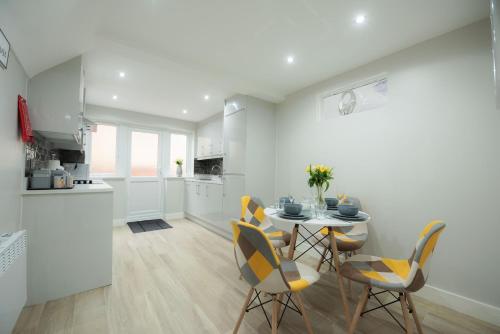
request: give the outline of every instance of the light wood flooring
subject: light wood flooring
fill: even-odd
[[[224,239],[187,220],[170,221],[174,228],[160,231],[132,234],[127,226],[114,229],[113,285],[49,302],[45,304],[26,307],[19,318],[14,333],[121,333],[175,333],[231,333],[249,288],[245,282],[239,279],[239,272],[235,263],[231,242]],[[315,333],[345,333],[345,324],[334,272],[324,272],[319,282],[304,291],[302,295]],[[415,298],[416,306],[426,333],[482,333],[500,333],[499,328],[456,312]],[[358,328],[358,333],[403,333],[384,311],[374,311],[361,318]],[[245,316],[239,333],[271,333],[261,310],[256,309]],[[305,333],[304,324],[300,316],[292,311],[287,311],[279,328],[279,333]],[[354,284],[351,303],[353,310],[361,288]],[[396,304],[390,307],[401,317],[400,307]]]

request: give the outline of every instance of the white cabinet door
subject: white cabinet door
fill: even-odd
[[[184,196],[185,204],[184,202],[185,207],[185,211],[188,213],[192,213],[192,208],[193,202],[192,193],[193,183],[191,182],[185,182],[185,187]]]
[[[242,110],[224,117],[224,173],[229,174],[245,174],[246,133],[246,110]]]
[[[245,195],[245,177],[238,175],[227,175],[223,177],[223,214],[225,218],[234,219],[239,219],[241,214],[241,197]]]
[[[206,184],[206,196],[207,200],[206,207],[206,213],[209,214],[222,213],[223,191],[223,185],[219,184]]]

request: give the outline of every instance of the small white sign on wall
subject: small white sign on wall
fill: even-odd
[[[387,77],[383,76],[376,78],[372,78],[343,88],[330,91],[319,96],[318,101],[318,115],[319,120],[323,120],[341,116],[346,116],[355,113],[383,108],[387,102],[387,98],[388,84]]]
[[[0,30],[0,66],[5,69],[7,68],[8,61],[10,50],[10,44],[6,37],[1,29]]]

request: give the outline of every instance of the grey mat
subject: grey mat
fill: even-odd
[[[171,228],[173,227],[164,221],[165,220],[159,219],[155,219],[153,220],[148,220],[132,222],[128,222],[127,224],[133,233],[139,233],[159,230]]]

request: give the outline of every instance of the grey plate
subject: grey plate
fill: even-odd
[[[369,216],[369,215],[363,212],[357,212],[359,213],[355,216],[349,217],[351,216],[346,216],[342,215],[337,211],[332,211],[334,212],[330,215],[332,216],[339,219],[349,221],[363,221],[368,220]]]
[[[281,213],[277,215],[283,219],[292,220],[302,220],[309,219],[309,217],[308,216],[298,215],[289,215]]]

